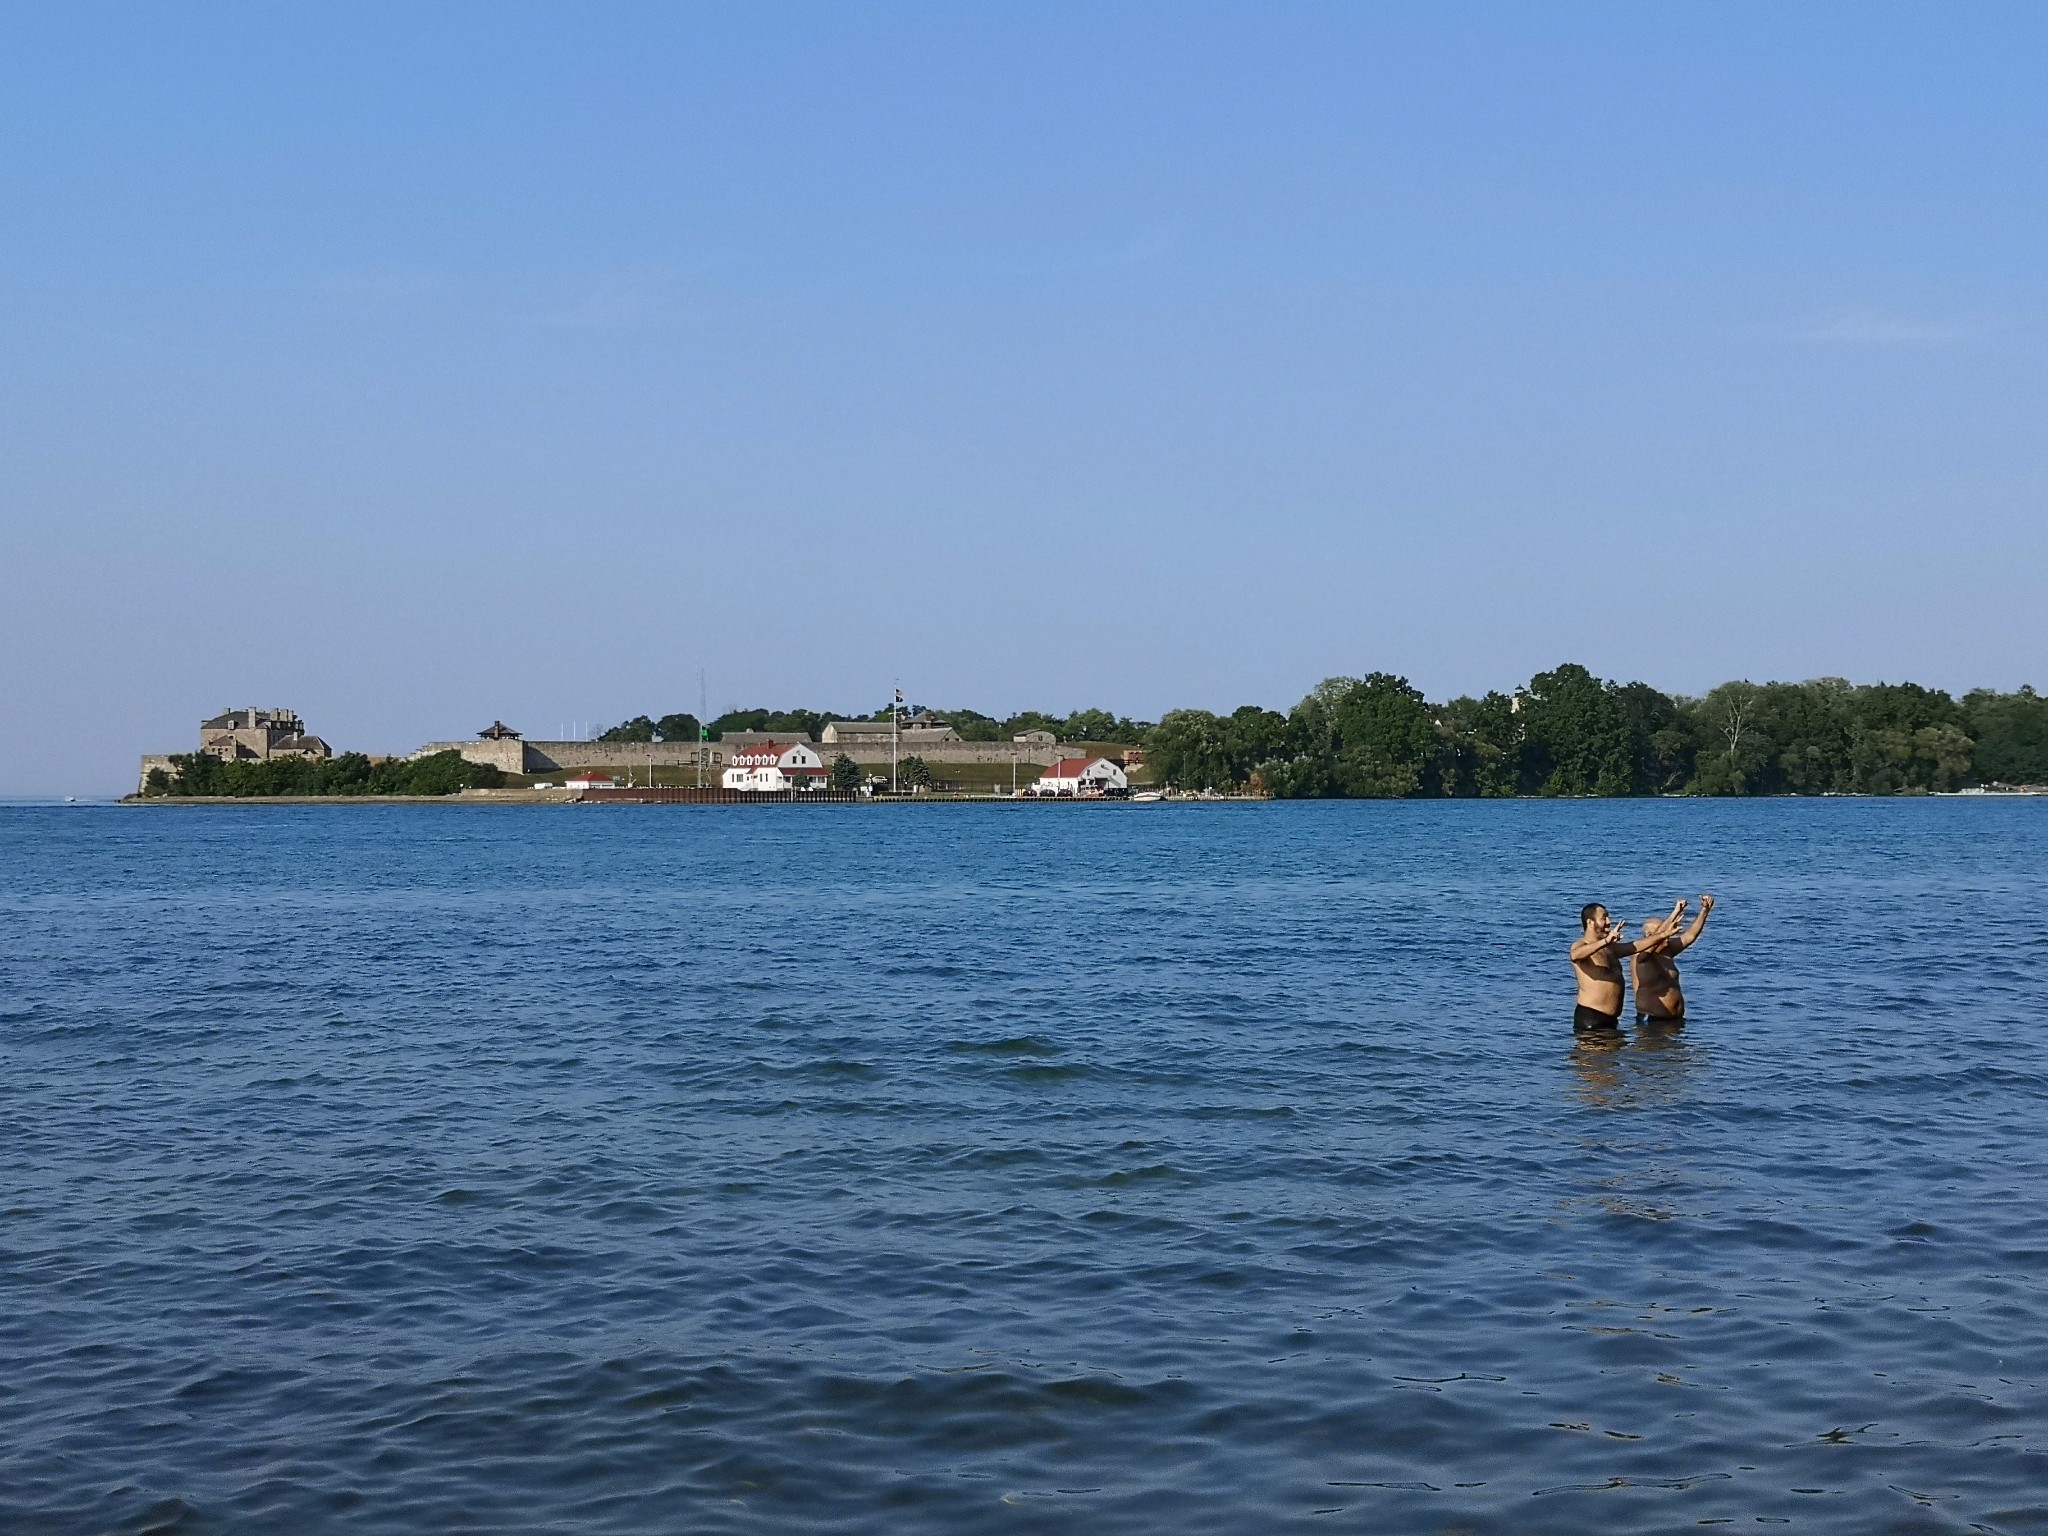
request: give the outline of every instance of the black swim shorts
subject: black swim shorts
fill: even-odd
[[[1573,1028],[1575,1033],[1618,1031],[1620,1027],[1620,1013],[1609,1014],[1598,1011],[1581,1004],[1574,1007]]]

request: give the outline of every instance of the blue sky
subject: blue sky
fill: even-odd
[[[694,705],[702,667],[712,703],[876,708],[897,678],[915,699],[987,709],[1286,705],[1331,672],[1402,671],[1433,696],[1510,686],[1562,660],[1688,692],[1731,676],[1909,678],[1943,686],[2046,684],[2048,532],[2048,8],[1989,5],[236,6],[9,6],[0,37],[0,794],[120,790],[139,751],[188,748],[201,714],[240,703],[291,704],[337,745],[394,751],[505,719],[533,733]]]

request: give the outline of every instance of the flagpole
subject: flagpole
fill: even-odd
[[[892,724],[892,775],[891,779],[892,795],[900,793],[899,776],[899,737],[902,694],[899,681],[895,687],[891,706]]]

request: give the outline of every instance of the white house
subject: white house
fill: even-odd
[[[1128,779],[1124,769],[1109,759],[1071,757],[1057,761],[1024,793],[1038,798],[1073,798],[1128,791]]]
[[[818,752],[808,744],[801,742],[785,744],[770,741],[745,746],[733,753],[722,777],[723,787],[730,790],[757,792],[781,792],[796,788],[815,788],[822,784],[826,776],[826,768]]]
[[[607,789],[619,787],[615,777],[595,770],[589,770],[569,777],[565,782],[566,786],[571,789]]]

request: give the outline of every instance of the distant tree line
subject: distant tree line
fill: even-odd
[[[1667,695],[1646,684],[1603,681],[1582,666],[1567,663],[1513,691],[1432,703],[1403,678],[1386,673],[1327,679],[1285,715],[1250,704],[1224,716],[1194,709],[1169,712],[1144,738],[1150,772],[1160,782],[1189,787],[1240,788],[1282,797],[1449,797],[1927,793],[1982,783],[2048,783],[2048,701],[2028,687],[2010,695],[1979,689],[1961,699],[1912,684],[1854,685],[1836,678],[1793,683],[1726,682],[1698,699]]]
[[[868,715],[836,714],[806,709],[781,710],[753,709],[732,710],[709,722],[708,732],[700,739],[698,718],[692,713],[675,713],[656,718],[642,714],[602,732],[596,739],[602,742],[695,742],[701,739],[719,740],[728,732],[776,732],[818,741],[826,722],[837,719],[888,721],[891,712],[885,708]],[[1027,731],[1047,730],[1062,741],[1137,742],[1151,729],[1150,724],[1097,709],[1083,709],[1061,717],[1028,710],[1000,720],[969,709],[931,711],[967,741],[1007,741]]]
[[[1960,699],[1910,683],[1857,685],[1835,678],[1795,683],[1726,682],[1698,698],[1668,695],[1645,683],[1604,681],[1580,665],[1566,663],[1514,690],[1432,703],[1404,678],[1386,673],[1326,679],[1286,713],[1248,704],[1226,715],[1189,709],[1171,711],[1157,725],[1093,708],[1057,716],[1029,710],[1000,719],[968,709],[934,711],[968,741],[1005,741],[1026,731],[1047,730],[1060,741],[1143,744],[1154,781],[1189,788],[1241,789],[1284,797],[1452,797],[1925,793],[1991,783],[2048,783],[2048,701],[2028,686],[2013,694],[1976,690]],[[815,740],[830,718],[889,719],[887,708],[861,718],[814,710],[733,710],[708,723],[710,740],[732,731],[783,731]],[[602,741],[697,741],[696,716],[636,717],[602,734]]]
[[[700,740],[699,722],[695,714],[675,713],[655,719],[643,714],[601,732],[595,740],[610,743],[693,742]]]
[[[1144,739],[1152,724],[1098,709],[1082,709],[1060,717],[1035,711],[1023,711],[999,720],[972,710],[956,709],[936,711],[964,740],[981,742],[1008,741],[1029,731],[1047,731],[1062,742],[1136,743]],[[886,709],[875,718],[887,719]]]
[[[145,795],[236,797],[401,795],[434,796],[453,794],[465,788],[495,788],[504,784],[504,774],[494,766],[466,761],[458,751],[450,750],[411,760],[388,759],[374,762],[364,754],[351,752],[323,760],[283,758],[258,761],[224,760],[205,753],[172,757],[172,770],[151,769],[144,787]]]
[[[596,739],[601,742],[692,742],[721,739],[729,732],[778,732],[815,741],[827,720],[846,717],[805,709],[774,711],[763,709],[732,710],[709,722],[708,730],[701,731],[698,717],[691,713],[673,713],[657,718],[642,714],[600,733]]]

